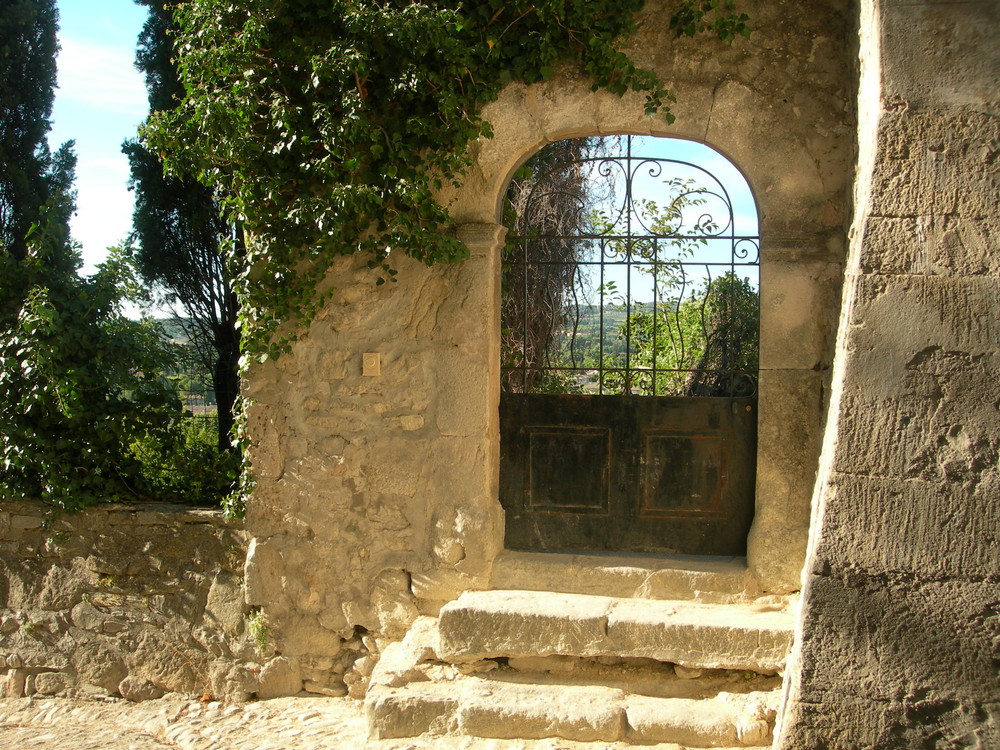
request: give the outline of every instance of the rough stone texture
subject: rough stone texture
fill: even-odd
[[[453,661],[475,661],[483,658],[558,654],[576,656],[640,657],[695,668],[743,669],[769,674],[783,667],[792,637],[792,616],[784,612],[759,612],[747,607],[732,605],[707,605],[690,602],[620,599],[587,595],[542,593],[515,591],[468,592],[441,610],[437,653],[440,658]]]
[[[463,733],[484,737],[537,739],[556,736],[579,741],[613,741],[623,739],[626,733],[626,722],[623,691],[594,686],[561,686],[557,689],[522,685],[503,686],[503,691],[487,688],[465,694],[458,713],[459,728]]]
[[[164,691],[149,681],[135,676],[129,676],[122,680],[118,687],[118,693],[127,700],[134,702],[157,699],[164,695]]]
[[[370,735],[376,739],[388,739],[413,736],[426,733],[445,734],[458,728],[455,714],[459,705],[458,697],[429,684],[413,686],[404,693],[387,691],[379,693],[375,699],[366,704],[366,708]]]
[[[758,202],[761,224],[761,384],[756,512],[746,560],[750,582],[718,590],[738,598],[793,591],[807,559],[799,638],[776,743],[779,748],[1000,747],[1000,504],[1000,398],[1000,250],[1000,165],[998,5],[992,1],[861,0],[861,81],[854,73],[855,8],[843,0],[746,2],[755,34],[730,46],[706,39],[676,40],[664,24],[670,10],[655,0],[641,13],[631,52],[673,84],[679,96],[676,125],[643,116],[643,97],[591,91],[591,82],[568,69],[541,85],[510,85],[486,111],[496,137],[476,145],[472,169],[461,191],[443,193],[472,257],[462,264],[431,269],[393,256],[400,282],[377,287],[364,259],[345,258],[330,274],[338,293],[289,356],[257,368],[249,382],[251,455],[259,482],[246,519],[251,538],[243,569],[244,536],[211,514],[153,508],[95,509],[45,528],[37,507],[0,505],[0,696],[132,693],[132,687],[246,698],[263,678],[264,693],[363,694],[372,684],[385,736],[415,725],[434,732],[513,722],[485,697],[464,716],[451,699],[415,701],[420,689],[434,697],[433,669],[449,678],[499,669],[494,661],[413,669],[438,646],[421,638],[390,644],[407,632],[431,636],[419,616],[507,574],[493,564],[503,548],[503,518],[497,501],[498,295],[499,204],[510,174],[539,146],[559,138],[604,133],[671,135],[707,142],[745,172]],[[654,682],[662,666],[621,662],[621,651],[702,664],[681,654],[684,636],[657,641],[671,615],[627,616],[626,604],[587,609],[572,627],[528,618],[517,627],[551,649],[591,649],[620,630],[622,638],[587,662],[535,653],[514,654],[512,672],[611,681],[633,666]],[[630,570],[602,571],[583,594],[623,580],[641,596],[696,594],[715,573],[692,566],[685,575],[626,566]],[[631,703],[631,729],[651,737],[665,712],[651,711]],[[197,731],[172,733],[164,722],[164,743],[192,748],[212,741]],[[759,711],[734,729],[739,741],[762,742]],[[264,655],[249,643],[248,606],[258,618]],[[362,354],[380,354],[381,376],[362,375]],[[524,732],[542,732],[553,713],[526,717]],[[846,279],[834,359],[832,338],[842,277]],[[680,665],[673,686],[707,678]],[[56,742],[86,748],[69,723]],[[579,726],[577,707],[557,707],[567,725]],[[177,709],[223,722],[222,709]],[[401,682],[424,679],[413,694],[393,694]],[[596,711],[618,738],[618,714]],[[713,626],[713,648],[727,649],[722,627]],[[812,523],[809,501],[822,445]],[[725,707],[710,715],[690,722],[718,723]],[[759,617],[779,619],[760,598]],[[854,207],[848,194],[857,155]],[[551,599],[570,612],[573,597]],[[849,249],[843,237],[853,207]]]
[[[629,738],[637,744],[651,744],[657,742],[672,742],[694,747],[711,747],[765,744],[771,737],[771,728],[765,716],[767,711],[764,706],[771,698],[761,699],[748,712],[745,706],[735,706],[723,699],[694,701],[690,700],[667,701],[634,695],[626,702],[626,717],[630,729]]]
[[[247,640],[241,569],[246,547],[245,536],[238,524],[229,524],[216,512],[161,505],[103,506],[46,521],[46,509],[36,504],[4,502],[0,507],[0,690],[5,696],[77,694],[93,690],[143,701],[169,692],[244,700],[256,691],[257,653]]]
[[[1000,672],[996,669],[1000,639],[1000,418],[996,384],[1000,379],[1000,231],[1000,119],[1000,47],[1000,7],[994,2],[942,3],[869,0],[863,4],[860,166],[842,325],[834,374],[830,428],[825,443],[807,565],[800,627],[777,748],[1000,747]]]
[[[479,677],[460,677],[451,681],[412,684],[405,689],[381,689],[366,705],[373,738],[386,739],[413,736],[418,733],[445,734],[451,732],[478,737],[529,740],[557,737],[579,742],[599,743],[601,748],[620,741],[641,746],[675,742],[690,747],[729,747],[758,746],[769,741],[777,693],[748,693],[733,695],[722,693],[698,700],[630,695],[614,686],[518,683]]]
[[[287,659],[278,657],[270,660],[261,669],[259,677],[258,697],[262,699],[272,698],[287,695],[294,695],[302,691],[302,681]]]
[[[843,0],[819,0],[805,4],[756,0],[745,4],[754,21],[754,35],[730,45],[710,38],[677,40],[666,24],[671,8],[655,0],[639,15],[639,30],[629,45],[639,63],[654,66],[677,91],[676,124],[645,116],[643,96],[591,91],[591,82],[568,67],[541,85],[511,85],[485,111],[496,137],[475,145],[473,165],[461,190],[440,194],[458,222],[458,236],[470,249],[470,258],[459,265],[432,267],[392,255],[398,281],[378,286],[365,258],[345,258],[333,267],[328,280],[337,292],[288,355],[255,368],[248,381],[250,453],[258,484],[247,511],[246,528],[253,537],[246,567],[247,602],[266,613],[274,648],[283,654],[306,685],[326,678],[309,660],[334,659],[334,670],[353,675],[351,664],[365,656],[345,647],[367,633],[380,641],[399,639],[416,616],[435,612],[464,591],[488,588],[494,559],[503,549],[503,516],[497,496],[499,367],[499,248],[506,230],[495,222],[507,182],[517,166],[548,141],[604,133],[652,134],[702,140],[730,157],[747,177],[759,205],[762,241],[762,383],[759,415],[761,432],[756,520],[746,557],[754,588],[778,594],[797,590],[807,534],[810,494],[818,455],[825,381],[832,358],[852,170],[854,117],[850,94],[854,89],[851,11]],[[362,375],[363,354],[379,353],[381,375]],[[791,402],[803,408],[791,416],[784,405]]]

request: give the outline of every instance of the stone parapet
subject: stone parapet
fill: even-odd
[[[69,515],[53,515],[46,506],[20,502],[0,503],[0,694],[6,697],[41,695],[119,695],[131,700],[153,699],[168,693],[242,700],[258,693],[258,675],[266,660],[253,643],[250,611],[244,603],[242,572],[247,540],[240,523],[227,521],[220,512],[160,504],[104,505]]]

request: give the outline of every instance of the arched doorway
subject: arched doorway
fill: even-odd
[[[509,231],[502,257],[500,498],[506,517],[506,547],[514,549],[566,549],[728,555],[744,555],[754,507],[759,321],[759,243],[756,208],[745,179],[729,161],[703,144],[665,138],[619,136],[558,141],[542,149],[516,173],[507,191],[503,220]]]

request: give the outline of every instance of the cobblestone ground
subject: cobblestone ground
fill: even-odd
[[[367,741],[362,705],[348,698],[288,698],[236,705],[194,702],[171,698],[142,702],[26,698],[0,700],[0,747],[4,750],[32,750],[39,748],[66,750],[159,750],[166,747],[193,750],[425,750],[444,748],[463,750],[597,750],[628,747],[620,744],[579,743],[556,739],[528,742],[446,737],[425,737],[411,740]],[[675,745],[656,745],[649,750],[683,750]]]

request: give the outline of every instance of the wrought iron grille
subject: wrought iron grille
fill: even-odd
[[[746,220],[737,211],[726,185],[704,166],[665,155],[664,139],[627,136],[563,141],[548,145],[515,175],[506,195],[504,220],[510,233],[502,257],[502,387],[506,392],[577,393],[697,396],[748,396],[756,393],[759,327],[759,240],[752,200],[739,211],[754,213]]]

